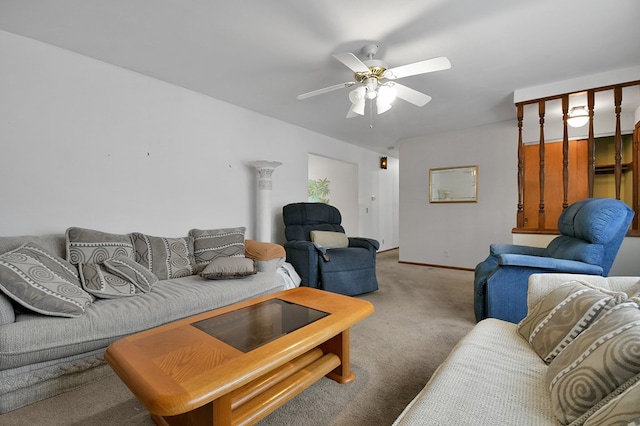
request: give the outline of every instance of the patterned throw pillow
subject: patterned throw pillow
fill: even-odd
[[[255,259],[235,257],[233,258],[219,258],[212,261],[206,267],[199,275],[205,278],[213,280],[220,279],[229,279],[240,278],[258,273]]]
[[[612,424],[623,425],[640,425],[640,375],[638,375],[628,382],[628,386],[623,385],[620,389],[621,392],[613,392],[607,400],[594,413],[589,415],[585,421],[584,426],[611,426]]]
[[[83,314],[92,301],[91,295],[82,289],[76,268],[65,260],[54,255],[34,243],[26,243],[17,249],[0,255],[0,289],[9,297],[24,307],[36,312],[47,315],[65,317],[77,317]]]
[[[200,267],[205,267],[213,260],[220,257],[245,257],[245,227],[231,228],[204,230],[194,229],[190,230],[189,235],[195,239],[194,244],[196,264]]]
[[[159,281],[157,277],[143,266],[129,258],[120,256],[113,259],[109,259],[103,263],[104,268],[109,272],[117,276],[134,284],[138,289],[144,293],[151,291],[152,287]]]
[[[99,298],[118,298],[132,296],[136,295],[139,291],[136,286],[132,283],[106,271],[102,265],[88,263],[90,264],[82,264],[78,265],[82,286],[84,290]]]
[[[578,281],[571,281],[560,286],[547,294],[518,325],[518,331],[529,343],[534,351],[547,363],[551,362],[564,348],[591,324],[603,313],[617,304],[627,299],[627,295],[623,293],[616,293],[594,288],[585,283]]]
[[[124,256],[133,259],[134,250],[130,235],[124,235],[107,233],[81,228],[73,227],[66,230],[67,252],[67,260],[75,265],[82,263],[91,263],[98,264],[115,257],[120,256]]]
[[[582,416],[598,404],[607,399],[610,394],[623,386],[640,373],[640,306],[633,302],[624,302],[610,309],[572,342],[550,363],[546,375],[546,381],[551,393],[552,405],[556,416],[562,424],[569,424]]]
[[[142,265],[155,275],[161,280],[184,277],[194,274],[194,241],[192,237],[174,238],[157,237],[147,235],[140,233],[132,233],[131,236],[135,252],[135,261]]]

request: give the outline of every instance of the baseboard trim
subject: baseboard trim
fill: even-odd
[[[398,263],[407,264],[420,266],[433,267],[447,269],[459,270],[466,271],[474,271],[474,268],[467,268],[459,267],[444,265],[430,264],[414,262],[400,261]]]

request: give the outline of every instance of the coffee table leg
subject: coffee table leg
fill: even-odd
[[[341,333],[337,335],[320,345],[320,347],[324,353],[334,353],[340,358],[341,364],[327,375],[327,377],[339,383],[344,384],[352,382],[355,378],[355,374],[350,369],[350,329],[346,329]]]

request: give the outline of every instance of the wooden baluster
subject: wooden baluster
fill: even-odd
[[[567,209],[568,205],[569,175],[569,145],[568,126],[567,122],[568,118],[569,102],[569,95],[563,95],[562,100],[563,122],[563,209]]]
[[[621,124],[620,120],[622,96],[622,87],[617,85],[614,89],[615,115],[616,115],[615,146],[615,177],[616,195],[616,199],[620,200],[621,196],[621,189],[622,167],[621,163],[622,155],[621,153],[622,149],[622,145]]]
[[[538,225],[538,229],[545,229],[545,206],[544,197],[545,175],[545,144],[544,133],[545,101],[541,99],[538,103],[540,130],[539,153],[539,175],[540,197],[539,210]]]
[[[589,116],[588,143],[588,162],[587,166],[588,176],[588,197],[592,198],[594,193],[595,171],[595,141],[593,120],[594,116],[595,93],[593,89],[587,92],[588,112]]]
[[[640,167],[638,163],[640,160],[639,150],[640,138],[640,121],[635,124],[632,142],[632,170],[633,182],[632,207],[636,213],[639,211],[640,203],[640,175],[639,177]],[[633,219],[632,228],[634,230],[639,230],[639,223],[638,214],[635,214]]]
[[[522,132],[523,122],[523,111],[524,107],[523,104],[517,104],[518,144],[518,173],[517,175],[518,191],[517,220],[517,228],[524,228],[524,207],[523,203],[524,191],[524,148]]]

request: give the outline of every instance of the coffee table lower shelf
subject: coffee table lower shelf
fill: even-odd
[[[246,385],[198,409],[181,415],[165,417],[151,414],[152,419],[159,425],[165,425],[169,426],[203,424],[216,425],[241,425],[254,424],[278,408],[339,366],[341,362],[338,356],[332,353],[324,354],[320,348],[316,348]]]

